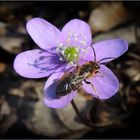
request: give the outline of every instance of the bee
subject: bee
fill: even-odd
[[[98,73],[102,73],[98,70],[100,70],[99,62],[103,61],[101,60],[110,59],[115,59],[112,57],[104,58],[97,62],[96,61],[96,54],[94,48],[92,47],[94,54],[94,61],[89,61],[84,64],[81,66],[77,66],[77,69],[71,72],[66,72],[60,79],[57,83],[56,86],[56,95],[59,97],[64,96],[68,94],[72,91],[74,91],[78,89],[82,84],[83,81],[88,84],[90,84],[93,89],[97,95],[98,97],[98,95],[95,88],[93,84],[87,81],[87,79],[91,77],[96,75]]]

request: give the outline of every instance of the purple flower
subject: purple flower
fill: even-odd
[[[43,19],[39,18],[34,18],[27,22],[27,30],[30,35],[34,41],[41,49],[37,49],[26,51],[17,55],[14,62],[14,68],[18,74],[24,77],[31,78],[39,78],[43,77],[50,76],[47,81],[44,88],[44,103],[48,106],[54,108],[60,108],[64,107],[69,104],[76,94],[76,90],[69,93],[69,94],[59,98],[56,94],[56,82],[62,77],[64,73],[69,71],[73,68],[75,69],[76,64],[81,65],[89,61],[94,61],[94,54],[91,45],[94,47],[96,54],[96,60],[99,61],[104,58],[110,57],[111,58],[116,58],[123,54],[123,53],[127,51],[128,47],[127,42],[121,39],[114,39],[101,41],[96,43],[92,44],[92,40],[90,28],[88,24],[83,21],[78,19],[74,19],[70,21],[63,27],[61,31],[51,24]],[[114,59],[105,59],[99,63],[100,67],[100,71],[103,75],[102,77],[97,75],[86,79],[93,84],[98,92],[98,98],[103,99],[107,99],[114,95],[118,91],[119,85],[118,80],[111,70],[106,67],[106,66],[102,64],[108,62]],[[97,94],[94,92],[92,87],[84,82],[82,83],[83,88],[89,93],[96,97],[97,97]]]

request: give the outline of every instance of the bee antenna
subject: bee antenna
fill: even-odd
[[[113,57],[107,57],[105,58],[104,58],[98,61],[97,63],[98,63],[104,60],[108,59],[112,59],[112,60],[117,58]]]
[[[94,55],[94,60],[96,63],[96,53],[94,47],[91,45]]]

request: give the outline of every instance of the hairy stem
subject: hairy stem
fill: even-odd
[[[93,127],[93,125],[89,124],[81,115],[73,99],[71,102],[71,104],[72,106],[77,115],[83,123],[84,124],[89,127]]]

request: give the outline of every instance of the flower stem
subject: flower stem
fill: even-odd
[[[93,125],[89,124],[81,115],[73,99],[71,102],[71,104],[72,106],[77,115],[83,123],[84,124],[89,127],[93,127]]]

